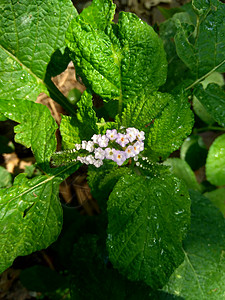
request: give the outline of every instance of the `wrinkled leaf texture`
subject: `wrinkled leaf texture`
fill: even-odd
[[[90,87],[93,91],[104,99],[111,99],[126,100],[138,94],[143,90],[150,92],[157,89],[166,81],[167,64],[162,42],[152,28],[135,15],[129,13],[121,12],[119,16],[118,24],[111,23],[116,6],[110,0],[94,0],[91,5],[82,12],[77,18],[72,21],[67,34],[67,45],[73,53],[72,58],[77,71],[82,78],[86,86]]]
[[[155,289],[163,286],[168,280],[173,271],[183,262],[184,256],[182,249],[182,241],[186,234],[189,223],[190,209],[189,195],[185,185],[176,178],[172,176],[170,172],[161,167],[157,175],[150,177],[146,177],[135,175],[125,175],[120,178],[109,197],[108,204],[108,237],[107,242],[110,260],[117,269],[131,280],[143,281]]]
[[[42,92],[48,93],[48,88],[51,96],[67,108],[72,109],[67,103],[65,99],[50,81],[46,84],[45,79],[53,74],[47,74],[47,67],[51,60],[52,56],[57,60],[57,56],[61,57],[65,47],[65,33],[72,18],[78,15],[76,10],[70,0],[38,1],[30,1],[22,0],[18,1],[14,0],[10,1],[6,0],[2,0],[0,4],[0,98],[9,100],[12,99],[26,99],[35,101],[38,95]],[[55,72],[58,66],[51,65],[51,69]]]

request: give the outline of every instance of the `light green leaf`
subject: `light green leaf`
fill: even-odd
[[[116,98],[121,102],[139,94],[144,90],[150,92],[157,89],[165,82],[167,65],[164,49],[161,41],[152,28],[133,14],[121,12],[119,15],[118,25],[111,22],[115,8],[111,0],[104,1],[100,0],[94,0],[90,6],[81,13],[81,15],[72,21],[67,34],[67,42],[68,46],[73,53],[72,58],[78,73],[82,78],[86,86],[90,87],[95,93],[106,99]],[[98,22],[96,16],[101,16]]]
[[[214,120],[224,127],[225,127],[225,93],[223,89],[218,85],[216,84],[209,84],[205,90],[201,84],[194,89],[194,93],[195,95],[204,107],[205,109],[210,115]]]
[[[15,141],[24,145],[29,148],[30,147],[33,152],[37,162],[44,171],[49,172],[50,170],[50,166],[49,164],[51,155],[56,149],[56,139],[55,132],[57,128],[57,125],[51,115],[49,110],[45,105],[39,104],[26,100],[12,100],[10,101],[0,100],[0,112],[4,114],[7,117],[21,124],[13,128],[16,134]]]
[[[4,167],[0,166],[0,188],[7,188],[11,186],[12,184],[12,174],[7,171]]]
[[[155,160],[164,159],[168,157],[172,152],[178,149],[181,145],[183,141],[191,132],[194,122],[193,114],[190,108],[190,105],[187,100],[187,96],[184,94],[176,94],[178,95],[173,97],[168,94],[168,105],[162,111],[160,115],[156,117],[152,126],[150,129],[149,135],[146,142],[148,147],[145,153],[150,159]]]
[[[202,137],[201,136],[196,134],[192,134],[186,139],[185,140],[182,145],[180,151],[180,156],[182,160],[185,160],[194,171],[205,165],[208,152],[208,151]]]
[[[171,171],[177,178],[182,179],[185,183],[187,187],[187,188],[199,191],[201,191],[201,187],[199,183],[198,183],[194,173],[191,168],[187,163],[187,162],[179,158],[168,158],[164,163],[164,165],[169,166]]]
[[[15,1],[2,0],[0,6],[0,68],[1,72],[0,79],[0,99],[27,99],[35,101],[38,95],[42,92],[48,93],[48,88],[50,91],[50,95],[63,104],[66,98],[58,92],[58,96],[54,92],[51,84],[45,84],[45,80],[47,67],[54,53],[59,49],[63,51],[65,37],[65,33],[72,18],[78,15],[76,10],[70,0],[64,0],[29,2],[25,0]],[[71,109],[65,102],[64,107]]]
[[[203,300],[210,299],[215,300],[220,299],[224,299],[225,295],[225,287],[224,283],[225,279],[225,260],[224,256],[225,248],[225,220],[217,208],[206,198],[199,193],[192,191],[190,193],[192,201],[192,211],[191,228],[188,234],[187,238],[184,242],[184,247],[185,259],[183,263],[172,275],[168,284],[164,289],[166,291],[181,297],[186,300],[191,300],[196,299]]]
[[[215,185],[225,185],[225,134],[224,134],[215,139],[215,140],[211,146],[209,150],[209,151],[206,164],[206,174],[207,180],[211,183]]]
[[[196,31],[193,26],[192,28],[185,23],[177,23],[178,27],[178,31],[175,37],[176,48],[178,55],[192,71],[193,71],[197,78],[203,77],[215,71],[221,72],[225,71],[225,30],[224,24],[225,4],[218,0],[206,1],[198,0],[193,2],[193,6],[198,15],[202,15],[202,16],[197,23]],[[202,5],[203,1],[205,5]]]
[[[96,123],[98,122],[95,111],[93,109],[92,95],[86,91],[82,94],[81,98],[77,104],[78,108],[76,113],[76,117],[63,116],[60,126],[60,130],[62,137],[62,147],[65,149],[73,149],[76,143],[81,143],[82,140],[90,140],[93,135],[94,134],[98,133],[98,127]]]
[[[204,193],[204,196],[208,198],[222,213],[225,218],[225,188],[221,188],[208,192]]]
[[[143,281],[154,288],[162,287],[168,280],[175,268],[177,268],[184,258],[182,248],[182,241],[186,234],[189,223],[190,205],[188,191],[183,183],[169,173],[160,174],[160,172],[152,177],[144,177],[136,175],[125,175],[118,181],[109,197],[108,204],[108,217],[109,221],[107,246],[108,244],[109,257],[114,267],[131,280]]]
[[[121,125],[127,128],[129,127],[133,127],[137,128],[141,130],[149,131],[149,127],[153,124],[155,119],[160,116],[162,112],[168,104],[173,98],[170,94],[156,92],[151,95],[147,95],[143,94],[139,97],[137,97],[131,102],[127,104],[126,108],[122,111]]]
[[[125,127],[135,127],[141,130],[145,131],[146,136],[145,143],[145,150],[144,155],[148,156],[151,160],[155,161],[166,158],[171,153],[179,148],[184,138],[188,136],[191,132],[193,124],[193,114],[190,108],[190,106],[185,95],[178,95],[175,97],[166,93],[155,92],[151,95],[143,95],[135,99],[130,103],[128,103],[122,114],[121,125]]]

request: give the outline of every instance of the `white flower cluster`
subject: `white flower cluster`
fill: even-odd
[[[145,136],[144,132],[132,127],[126,129],[126,133],[118,133],[116,129],[111,130],[107,130],[105,135],[97,134],[99,135],[94,134],[91,139],[91,141],[84,141],[80,144],[75,144],[74,152],[81,150],[87,150],[84,156],[80,155],[75,158],[82,163],[87,164],[92,164],[96,167],[99,167],[103,164],[103,160],[106,159],[114,161],[120,166],[122,165],[125,160],[131,158],[135,158],[140,152],[144,150],[144,142]]]

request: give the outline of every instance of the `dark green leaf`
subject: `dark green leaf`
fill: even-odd
[[[224,127],[225,127],[225,93],[224,91],[219,85],[215,84],[209,84],[205,90],[201,84],[195,88],[194,93],[195,95],[204,107],[210,116],[217,122]]]
[[[20,280],[25,287],[30,291],[34,291],[44,293],[48,292],[47,293],[58,290],[60,288],[64,288],[69,285],[69,283],[67,279],[63,276],[47,267],[40,265],[35,265],[35,266],[28,268],[24,269],[20,274]]]
[[[191,228],[184,243],[185,260],[181,266],[172,275],[168,284],[164,289],[166,291],[182,297],[186,300],[201,299],[223,299],[225,294],[224,277],[225,279],[225,260],[224,256],[225,246],[225,221],[218,209],[213,206],[207,198],[203,197],[200,193],[194,191],[190,193],[192,201],[192,211]]]
[[[73,275],[72,286],[72,299],[77,300],[82,300],[86,299],[95,300],[112,300],[116,299],[125,300],[131,300],[144,299],[142,300],[152,299],[149,294],[151,293],[150,288],[142,284],[130,282],[119,274],[118,271],[109,266],[104,246],[96,235],[87,235],[83,238],[81,238],[77,244],[75,244],[72,260],[72,271]]]
[[[3,136],[0,135],[0,154],[6,153],[10,153],[14,151],[15,149],[14,145],[13,143],[9,141],[7,137]]]
[[[179,56],[198,78],[214,71],[223,72],[225,71],[225,30],[224,24],[225,4],[217,0],[207,1],[197,0],[193,2],[193,6],[198,15],[202,15],[197,24],[196,32],[193,27],[187,26],[187,23],[177,23],[178,27],[178,31],[175,37],[176,48]]]
[[[211,183],[215,185],[225,185],[225,133],[217,138],[216,139],[211,146],[209,150],[209,151],[206,164],[206,172],[207,180]]]
[[[57,128],[55,121],[51,116],[50,112],[47,107],[41,104],[34,103],[30,101],[26,100],[12,100],[10,101],[0,100],[0,112],[9,118],[15,121],[21,123],[14,128],[16,134],[15,141],[21,143],[27,147],[31,147],[37,162],[41,168],[45,171],[50,172],[50,166],[49,164],[51,155],[56,149],[56,139],[55,132]]]
[[[152,28],[133,14],[121,12],[119,16],[118,24],[111,23],[114,14],[115,6],[111,0],[104,1],[100,0],[94,0],[91,5],[81,13],[81,15],[72,21],[67,34],[67,42],[68,46],[73,53],[72,58],[75,64],[76,69],[81,76],[86,86],[90,87],[95,93],[106,99],[117,98],[120,102],[138,94],[144,90],[149,92],[155,90],[165,82],[167,65],[164,51],[162,43]]]
[[[178,56],[176,51],[176,47],[174,41],[175,36],[177,32],[177,22],[186,22],[191,24],[192,22],[188,13],[183,12],[181,13],[177,13],[170,19],[160,24],[159,29],[159,34],[163,41],[165,50],[167,55],[168,66],[168,70],[167,79],[165,85],[160,89],[163,91],[169,91],[169,92],[186,79],[190,77],[187,66],[184,63]]]
[[[170,174],[166,173],[161,175],[160,172],[152,177],[145,177],[134,175],[125,175],[118,181],[109,197],[108,204],[108,216],[109,220],[107,241],[109,253],[109,257],[114,266],[124,275],[133,280],[143,281],[154,288],[162,287],[168,280],[173,271],[177,268],[184,258],[182,248],[182,241],[186,234],[189,221],[190,205],[188,192],[184,184]]]
[[[225,188],[221,188],[208,192],[204,193],[204,196],[207,197],[222,213],[224,217],[225,215]]]

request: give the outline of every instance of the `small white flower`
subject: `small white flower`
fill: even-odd
[[[124,151],[115,151],[114,155],[114,159],[113,159],[120,167],[127,158],[126,155]]]
[[[145,135],[144,131],[140,131],[139,133],[138,131],[137,137],[139,140],[140,141],[146,140],[145,139]]]
[[[140,152],[144,150],[144,142],[137,141],[133,146],[134,147],[134,151],[136,155],[140,153]]]
[[[85,141],[82,141],[81,147],[82,149],[86,150],[87,142],[88,141],[83,140]]]
[[[80,161],[81,163],[85,163],[85,158],[80,156],[77,156],[77,161]]]
[[[114,154],[116,150],[114,148],[110,149],[112,148],[106,148],[105,151],[105,158],[111,160],[115,159],[114,158]]]
[[[126,135],[119,133],[117,138],[116,141],[117,143],[123,147],[125,147],[126,144],[130,142],[129,141]]]
[[[125,151],[127,158],[134,157],[136,155],[134,151],[134,147],[130,145],[131,146],[128,146],[125,150]]]
[[[103,150],[103,149],[99,147],[100,148],[96,148],[94,152],[95,154],[95,158],[98,159],[103,160],[105,157],[105,150]]]
[[[95,160],[94,165],[94,166],[98,168],[102,165],[103,165],[103,161],[101,160]]]
[[[117,130],[115,129],[111,130],[106,130],[106,136],[111,140],[115,140],[117,137]]]
[[[88,141],[86,146],[86,150],[89,152],[93,152],[94,150],[94,142],[90,141]]]
[[[88,164],[94,164],[95,160],[93,156],[91,155],[89,155],[85,157],[85,162],[83,163]]]
[[[98,139],[102,136],[100,134],[96,135],[97,134],[94,134],[91,139],[92,139],[94,143],[98,143]]]
[[[104,135],[99,137],[97,142],[100,147],[107,147],[108,145],[109,139],[105,136],[107,135]]]
[[[81,148],[81,144],[75,144],[75,148],[76,150],[80,150]]]
[[[136,138],[139,131],[135,128],[131,127],[133,128],[127,128],[126,130],[127,134],[126,135],[130,142],[133,142]]]

